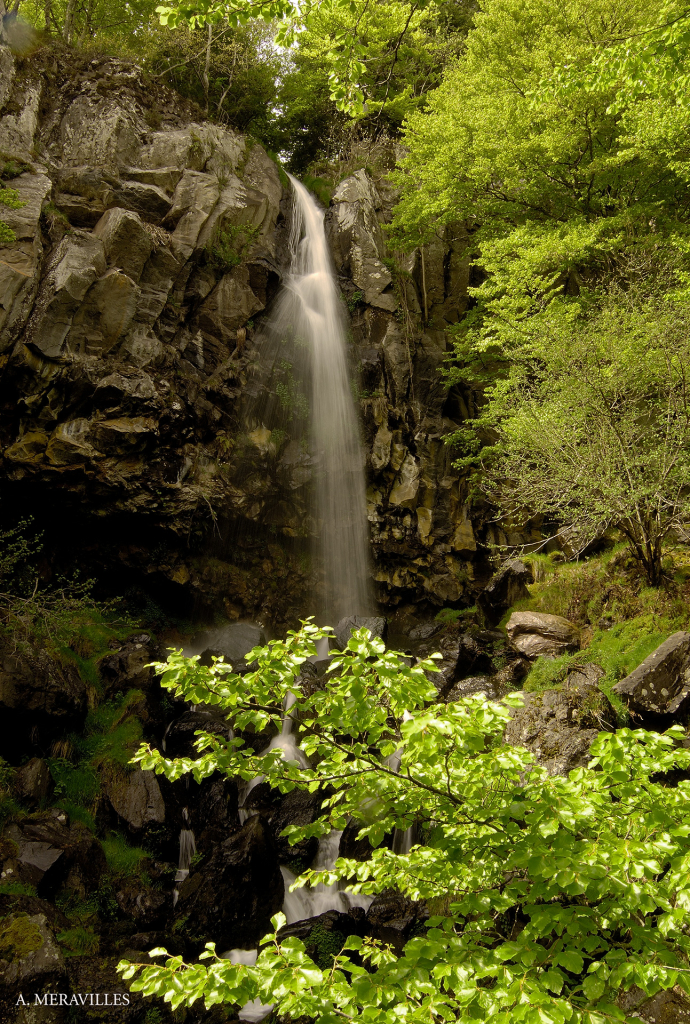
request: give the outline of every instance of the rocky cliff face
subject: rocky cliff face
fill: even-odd
[[[4,183],[17,189],[24,206],[2,212],[17,240],[0,251],[0,471],[12,509],[26,508],[51,535],[52,550],[78,550],[117,586],[143,579],[158,594],[199,597],[235,616],[260,613],[280,623],[300,612],[310,585],[308,476],[290,451],[243,420],[242,400],[256,388],[258,357],[254,340],[286,265],[284,230],[290,202],[278,169],[259,144],[207,122],[179,97],[147,80],[137,68],[110,58],[87,59],[45,48],[20,61],[6,47],[0,50],[0,144]],[[329,233],[343,293],[349,302],[370,482],[368,497],[376,580],[384,606],[470,602],[476,542],[460,484],[441,436],[468,410],[457,395],[449,399],[438,370],[447,348],[443,328],[465,309],[468,268],[462,256],[464,237],[440,240],[397,272],[389,260],[382,228],[388,208],[365,170],[340,183],[329,212]],[[412,325],[421,315],[428,326],[421,335]]]

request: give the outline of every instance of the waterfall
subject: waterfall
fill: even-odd
[[[287,287],[294,297],[295,330],[307,340],[311,353],[311,425],[313,444],[320,457],[320,470],[317,475],[316,490],[321,562],[325,575],[325,613],[333,623],[348,615],[369,613],[371,609],[368,582],[368,550],[364,466],[355,407],[349,381],[343,312],[332,268],[324,227],[324,215],[307,189],[292,177],[295,200],[295,211],[291,242],[292,261]]]
[[[180,832],[179,843],[179,851],[178,868],[174,879],[175,883],[182,882],[188,877],[192,858],[196,853],[196,849],[194,832],[186,826],[190,824],[188,808],[184,807],[182,812],[183,822],[183,826]],[[175,906],[179,897],[179,891],[176,886],[173,892],[173,907]]]
[[[325,232],[323,212],[303,185],[292,177],[293,212],[289,242],[290,261],[283,285],[256,348],[255,377],[264,383],[250,383],[243,398],[243,417],[247,425],[248,439],[265,453],[280,454],[281,465],[289,467],[292,480],[312,483],[314,500],[313,521],[308,524],[303,512],[290,528],[296,536],[310,533],[317,538],[314,552],[323,581],[312,602],[320,623],[336,624],[343,616],[372,614],[369,577],[368,527],[366,513],[364,457],[360,442],[357,414],[349,379],[345,314],[331,263]]]
[[[355,907],[368,908],[372,901],[373,897],[350,892],[346,889],[339,889],[337,882],[330,886],[320,883],[312,888],[306,886],[293,892],[288,891],[297,876],[287,868],[281,865],[285,889],[283,909],[288,924],[318,916],[330,910],[334,910],[344,913]],[[342,832],[334,830],[320,840],[318,850],[311,868],[323,870],[334,866],[339,854],[339,848]]]

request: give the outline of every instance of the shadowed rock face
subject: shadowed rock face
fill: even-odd
[[[270,832],[255,815],[239,830],[215,847],[208,861],[201,870],[193,874],[181,885],[177,911],[178,917],[186,916],[193,924],[192,930],[200,937],[200,946],[206,941],[215,941],[220,949],[254,944],[270,930],[270,918],[282,907],[284,888],[275,847]]]

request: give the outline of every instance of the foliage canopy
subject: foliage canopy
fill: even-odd
[[[136,756],[141,765],[174,779],[190,771],[198,781],[216,771],[246,780],[261,774],[282,793],[297,787],[324,794],[322,817],[313,826],[288,828],[292,839],[326,834],[354,817],[375,847],[386,833],[416,821],[423,826],[424,842],[404,856],[378,846],[368,862],[340,859],[332,872],[307,871],[296,884],[347,879],[360,891],[375,894],[394,885],[412,899],[441,899],[449,910],[430,918],[425,933],[410,940],[400,956],[374,942],[350,936],[328,971],[310,960],[300,939],[268,935],[254,968],[219,959],[211,942],[199,963],[187,964],[159,949],[150,955],[167,957],[161,965],[119,964],[136,991],[162,996],[174,1006],[195,1002],[241,1004],[256,997],[275,1004],[280,1015],[329,1023],[361,1016],[373,1022],[448,1020],[510,1022],[597,1022],[626,1019],[616,1002],[618,992],[636,985],[649,994],[677,985],[690,992],[689,941],[682,924],[690,898],[690,784],[665,785],[665,773],[690,764],[679,726],[662,735],[626,730],[598,736],[590,765],[563,778],[548,777],[528,752],[502,745],[502,733],[518,694],[497,705],[475,698],[439,706],[430,678],[434,661],[413,665],[362,629],[332,661],[321,689],[303,688],[299,670],[324,631],[306,623],[299,632],[251,652],[259,668],[241,677],[220,661],[207,668],[175,651],[163,666],[163,685],[188,700],[222,707],[235,728],[279,729],[283,701],[289,692],[297,696],[291,712],[300,723],[300,742],[313,767],[283,760],[278,749],[259,756],[241,742],[199,733],[197,759],[170,760],[144,746]],[[398,752],[399,772],[389,761]]]

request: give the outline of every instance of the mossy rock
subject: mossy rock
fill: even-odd
[[[0,958],[12,962],[20,961],[43,946],[44,939],[37,921],[24,913],[0,920]]]

